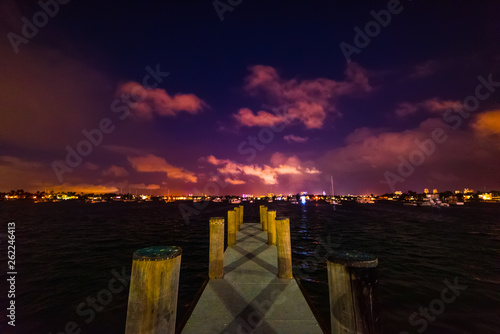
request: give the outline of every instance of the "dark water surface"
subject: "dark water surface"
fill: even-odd
[[[313,202],[302,205],[274,202],[266,205],[277,210],[279,215],[290,217],[291,225],[294,272],[302,277],[301,282],[324,321],[329,322],[329,304],[325,256],[329,249],[353,249],[373,253],[379,257],[379,293],[384,333],[500,333],[500,205],[486,203],[439,209],[401,206],[393,203],[368,205],[354,203],[336,207],[326,204]],[[156,245],[175,245],[183,248],[179,293],[178,319],[182,318],[206,277],[208,269],[208,218],[223,215],[233,207],[225,203],[212,203],[186,224],[180,213],[177,203],[115,203],[87,204],[76,202],[46,203],[19,202],[0,202],[1,274],[0,308],[6,311],[8,287],[6,283],[7,221],[16,222],[16,327],[7,326],[7,318],[2,310],[0,322],[1,333],[64,333],[66,324],[73,321],[84,333],[124,333],[128,294],[128,287],[123,288],[114,277],[123,273],[130,274],[133,252],[140,248]],[[451,303],[440,302],[446,280],[461,287]],[[259,202],[253,204],[245,203],[245,220],[258,223]],[[427,319],[412,314],[430,306],[437,314],[429,313]],[[97,300],[94,310],[90,305],[94,299],[112,296],[103,307]],[[115,293],[108,293],[110,280]],[[453,297],[449,289],[445,298]]]

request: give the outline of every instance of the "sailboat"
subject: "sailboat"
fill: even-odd
[[[331,176],[331,191],[332,195],[330,199],[326,201],[329,202],[330,204],[337,205],[342,205],[342,204],[336,201],[334,195],[333,177],[333,176]]]

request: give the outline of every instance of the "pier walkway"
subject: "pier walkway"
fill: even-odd
[[[249,333],[318,334],[323,333],[317,321],[294,279],[280,279],[276,276],[278,271],[276,246],[267,244],[267,232],[261,230],[261,223],[243,223],[237,234],[236,244],[228,247],[224,254],[224,279],[211,279],[206,286],[191,316],[182,331],[183,334],[202,334],[229,333],[245,334]]]

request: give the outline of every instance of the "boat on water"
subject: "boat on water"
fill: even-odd
[[[375,202],[372,198],[368,197],[360,196],[361,197],[357,197],[356,201],[357,203],[366,204],[374,204]]]
[[[451,196],[453,197],[449,197],[446,199],[446,203],[450,204],[448,205],[452,205],[463,206],[464,204],[464,202],[459,200],[456,196]]]
[[[342,205],[341,203],[335,200],[334,192],[333,177],[332,175],[331,178],[331,192],[332,194],[330,198],[326,200],[329,203],[333,205]]]
[[[332,197],[332,198],[327,199],[326,202],[333,205],[342,205],[341,203],[336,200],[334,200],[336,199]]]
[[[441,200],[438,194],[427,194],[427,198],[421,203],[420,202],[420,206],[436,207],[438,208],[445,207],[449,207],[450,205],[449,203],[443,202]]]
[[[217,203],[221,203],[222,201],[223,200],[219,197],[218,197],[214,199],[213,198],[212,202]]]
[[[237,198],[231,198],[229,202],[231,204],[239,204],[241,203],[241,199]]]
[[[45,197],[40,197],[42,198],[36,198],[34,201],[34,203],[47,203],[51,201],[49,199]]]
[[[100,198],[102,197],[93,197],[88,199],[84,202],[87,203],[94,204],[101,203],[105,203],[106,201],[107,200]]]
[[[436,205],[436,206],[441,207],[447,207],[451,206],[447,203],[441,201],[441,199],[437,198],[439,199],[435,199],[434,201]]]

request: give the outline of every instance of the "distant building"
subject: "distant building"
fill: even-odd
[[[492,194],[490,193],[485,193],[483,194],[479,194],[478,197],[483,200],[487,201],[491,201],[492,199]]]
[[[425,194],[428,194],[429,193],[429,189],[427,188],[425,188],[424,191]]]
[[[464,194],[473,193],[474,193],[474,190],[473,189],[465,188],[464,189]]]
[[[395,191],[395,193],[393,194],[400,196],[398,195],[402,195],[402,191]]]
[[[437,194],[438,192],[438,190],[437,189],[433,189],[433,194]]]

